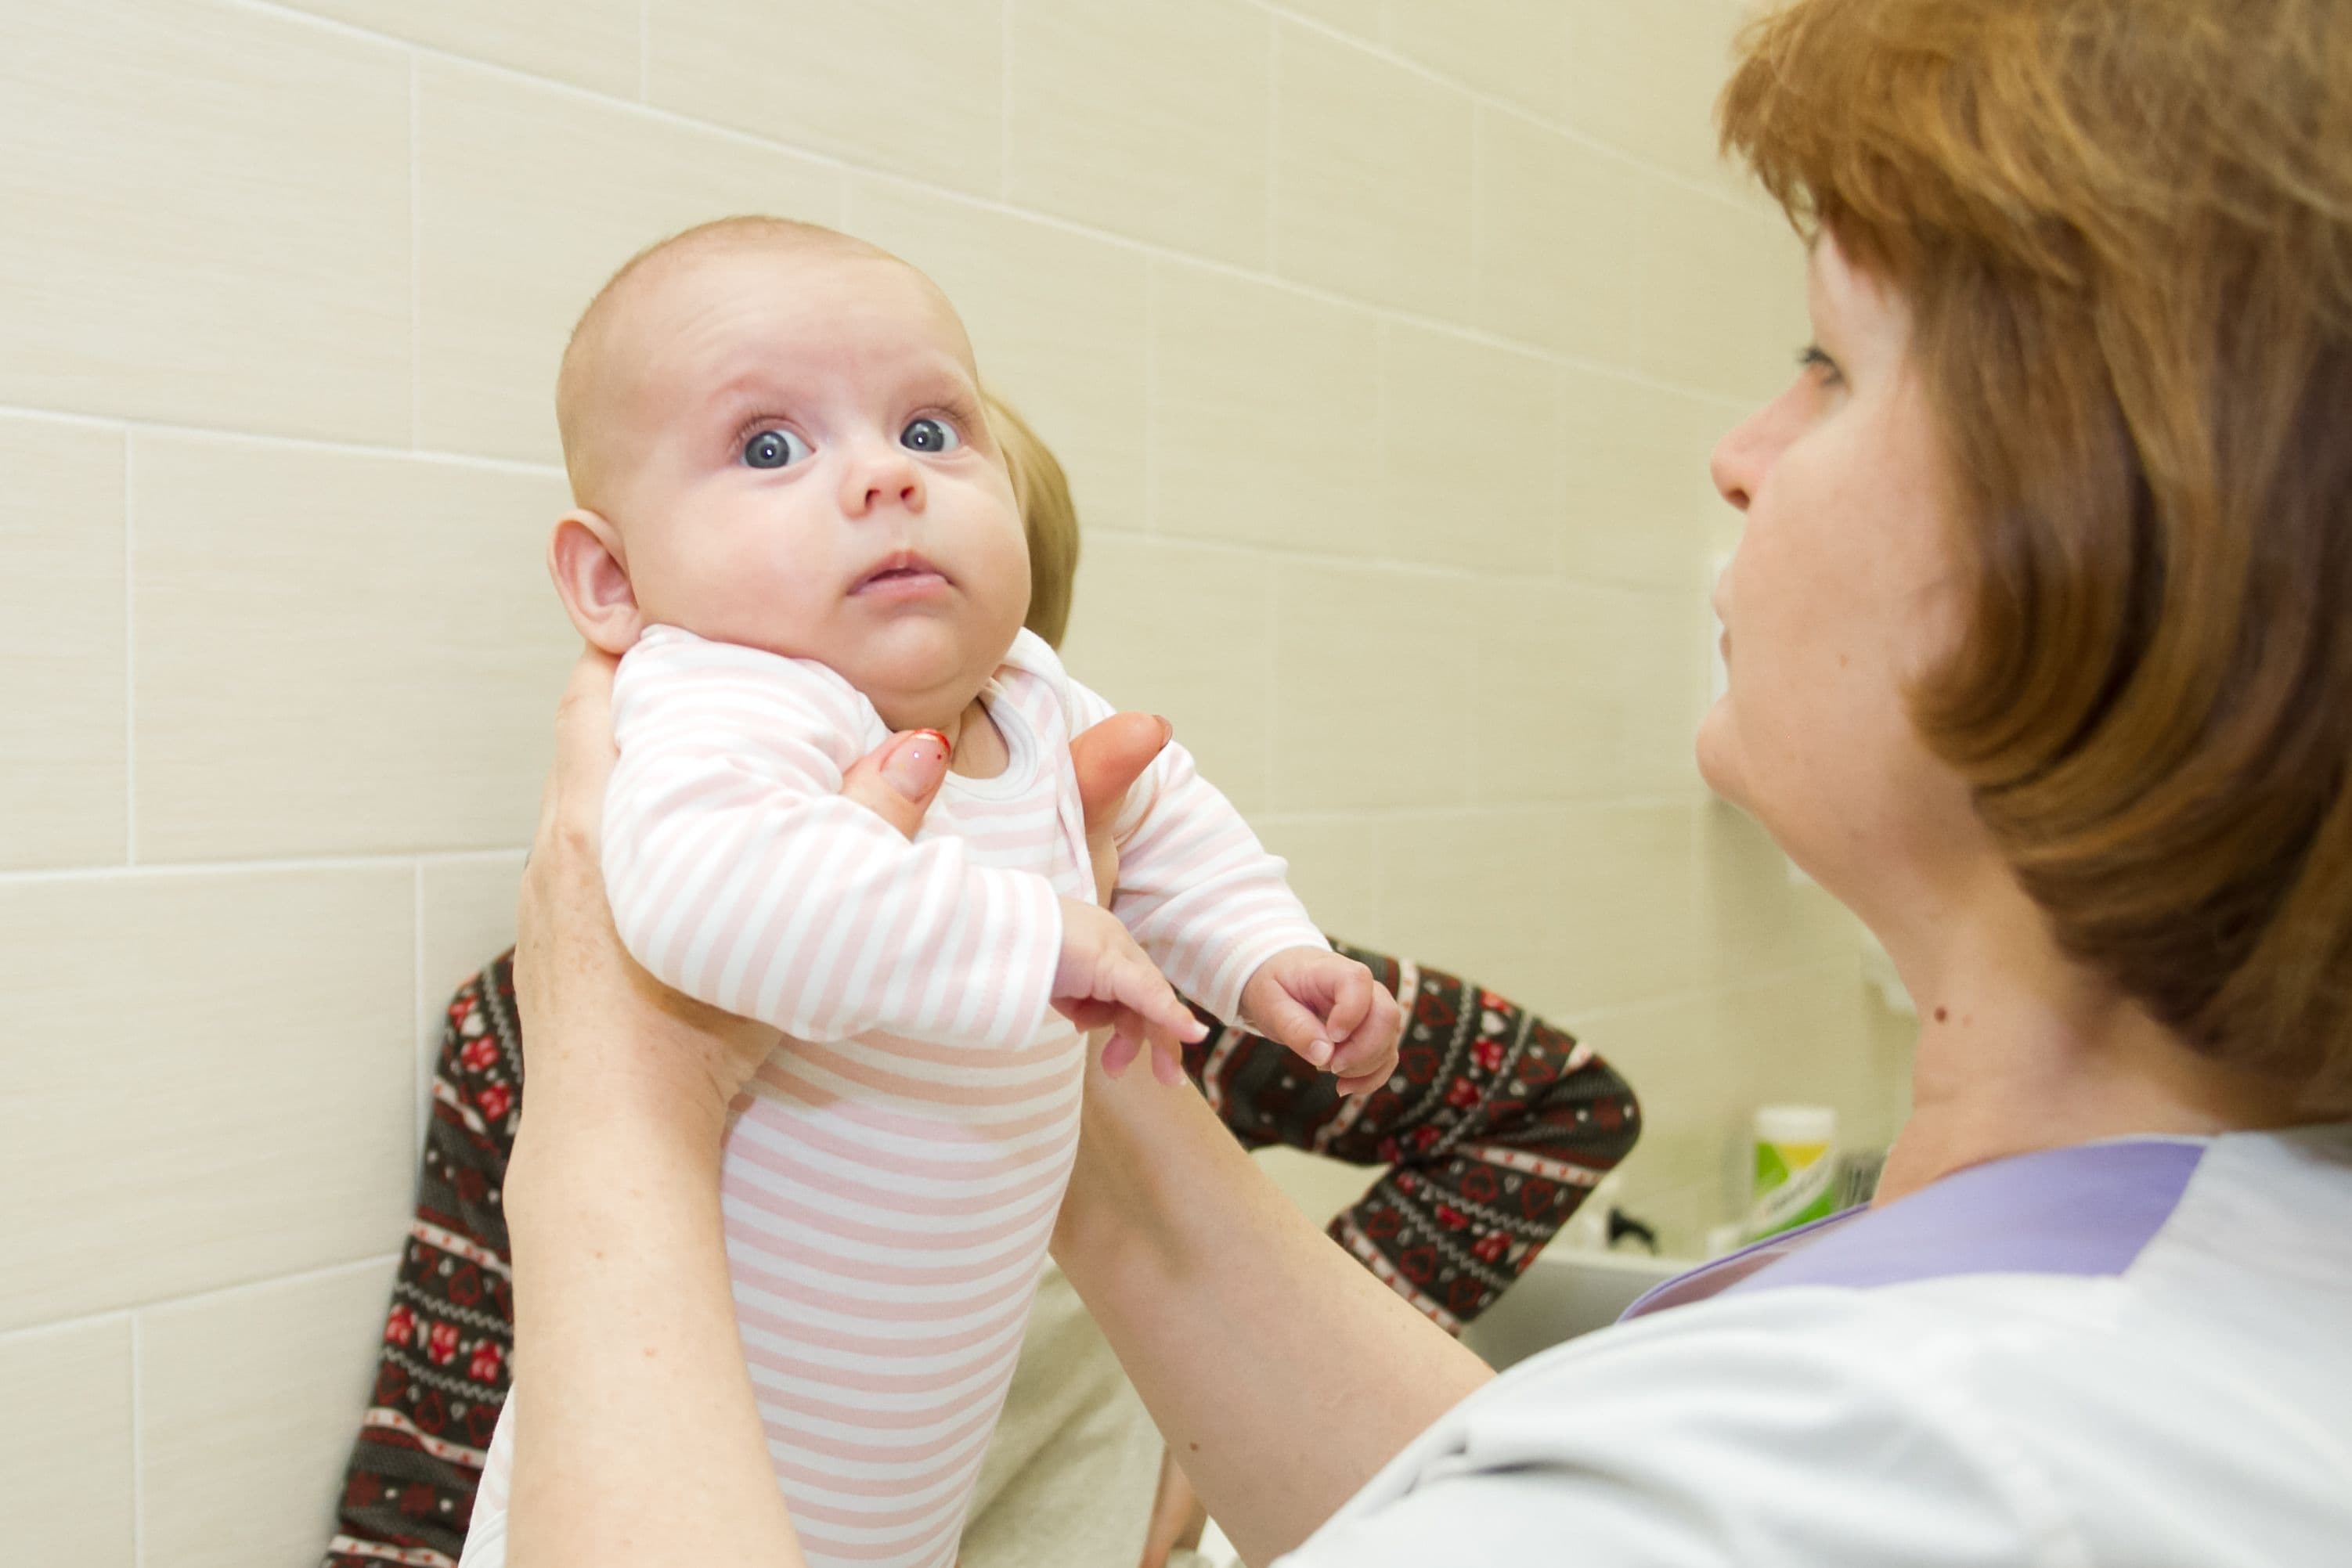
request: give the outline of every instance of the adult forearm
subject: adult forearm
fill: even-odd
[[[1055,1241],[1056,1256],[1108,1336],[1209,1510],[1252,1563],[1264,1563],[1300,1542],[1417,1434],[1492,1375],[1484,1364],[1386,1289],[1320,1234],[1256,1168],[1196,1093],[1131,1072],[1116,1083],[1090,1082],[1080,1155]]]
[[[518,1407],[509,1558],[517,1568],[643,1568],[651,1563],[702,1568],[796,1568],[803,1562],[772,1470],[738,1336],[724,1252],[713,1137],[682,1138],[624,1116],[573,1118],[537,1139],[528,1115],[505,1190],[515,1253],[518,1339],[528,1354]]]

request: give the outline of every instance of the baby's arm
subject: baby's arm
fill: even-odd
[[[1100,911],[1068,912],[1042,875],[976,866],[952,838],[914,843],[839,793],[846,768],[882,737],[879,722],[848,684],[822,666],[657,629],[624,660],[614,685],[614,734],[620,754],[606,800],[604,860],[607,892],[623,941],[654,976],[688,994],[808,1040],[833,1040],[877,1030],[934,1042],[1012,1046],[1026,1041],[1057,997],[1189,1019],[1139,952],[1105,938]]]
[[[1345,1092],[1363,1092],[1383,1082],[1394,1062],[1400,1019],[1393,999],[1358,962],[1334,953],[1287,883],[1284,862],[1265,851],[1232,803],[1197,771],[1187,750],[1171,741],[1131,790],[1115,833],[1121,853],[1111,906],[1169,978],[1219,1019],[1240,1020],[1339,1075]],[[1073,732],[1082,731],[1114,711],[1105,699],[1072,681]]]

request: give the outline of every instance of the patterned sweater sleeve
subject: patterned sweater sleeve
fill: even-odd
[[[1171,741],[1131,790],[1115,832],[1121,861],[1110,906],[1177,989],[1223,1021],[1236,1019],[1246,981],[1266,959],[1289,947],[1329,946],[1287,883],[1285,862],[1267,852],[1227,798],[1199,773],[1188,751]],[[1115,712],[1106,699],[1073,681],[1069,685],[1073,735]]]
[[[825,666],[656,627],[624,660],[614,688],[617,762],[604,806],[604,862],[608,894],[624,943],[651,973],[684,993],[811,1040],[836,1040],[875,1030],[940,1043],[1018,1045],[1045,1019],[1062,935],[1059,900],[1044,876],[973,865],[960,841],[946,836],[913,843],[840,793],[845,769],[887,734],[866,700]]]
[[[1591,1047],[1494,991],[1452,975],[1343,943],[1338,950],[1366,964],[1399,1000],[1405,1019],[1398,1068],[1388,1083],[1367,1096],[1341,1100],[1329,1076],[1313,1072],[1281,1045],[1232,1028],[1186,1049],[1186,1067],[1217,1113],[1246,1146],[1287,1145],[1354,1165],[1388,1167],[1329,1226],[1329,1235],[1385,1283],[1448,1331],[1456,1333],[1487,1309],[1529,1265],[1599,1183],[1635,1145],[1641,1118],[1632,1088]]]
[[[380,1568],[388,1562],[415,1568],[454,1568],[468,1522],[488,1442],[509,1385],[512,1343],[512,1301],[501,1189],[518,1122],[522,1059],[509,953],[497,959],[457,991],[446,1010],[415,1206],[381,1337],[376,1376],[337,1500],[335,1529],[323,1559],[325,1568]]]

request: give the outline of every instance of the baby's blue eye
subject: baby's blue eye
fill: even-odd
[[[756,433],[747,439],[742,449],[742,460],[746,466],[757,469],[778,469],[789,466],[808,455],[809,448],[800,437],[784,429],[772,429]]]
[[[952,428],[940,420],[925,417],[914,420],[903,430],[899,438],[903,446],[919,453],[940,454],[953,450],[961,444],[961,438]]]

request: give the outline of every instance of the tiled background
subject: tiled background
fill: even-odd
[[[1066,455],[1089,528],[1070,661],[1115,698],[1165,712],[1280,851],[1332,929],[1481,977],[1580,1027],[1633,1075],[1652,1117],[1628,1200],[1686,1241],[1721,1208],[1723,1149],[1759,1097],[1830,1098],[1864,1137],[1887,1131],[1903,1047],[1859,984],[1853,928],[1696,779],[1687,740],[1706,693],[1706,576],[1732,529],[1704,476],[1712,439],[1782,377],[1802,332],[1797,247],[1780,221],[1715,171],[1706,120],[1737,0],[0,0],[0,1505],[11,1563],[300,1564],[319,1551],[412,1188],[422,1051],[449,986],[502,943],[569,636],[537,562],[561,503],[549,389],[563,331],[597,281],[641,243],[707,215],[764,209],[846,225],[933,270],[968,314],[987,371]]]

